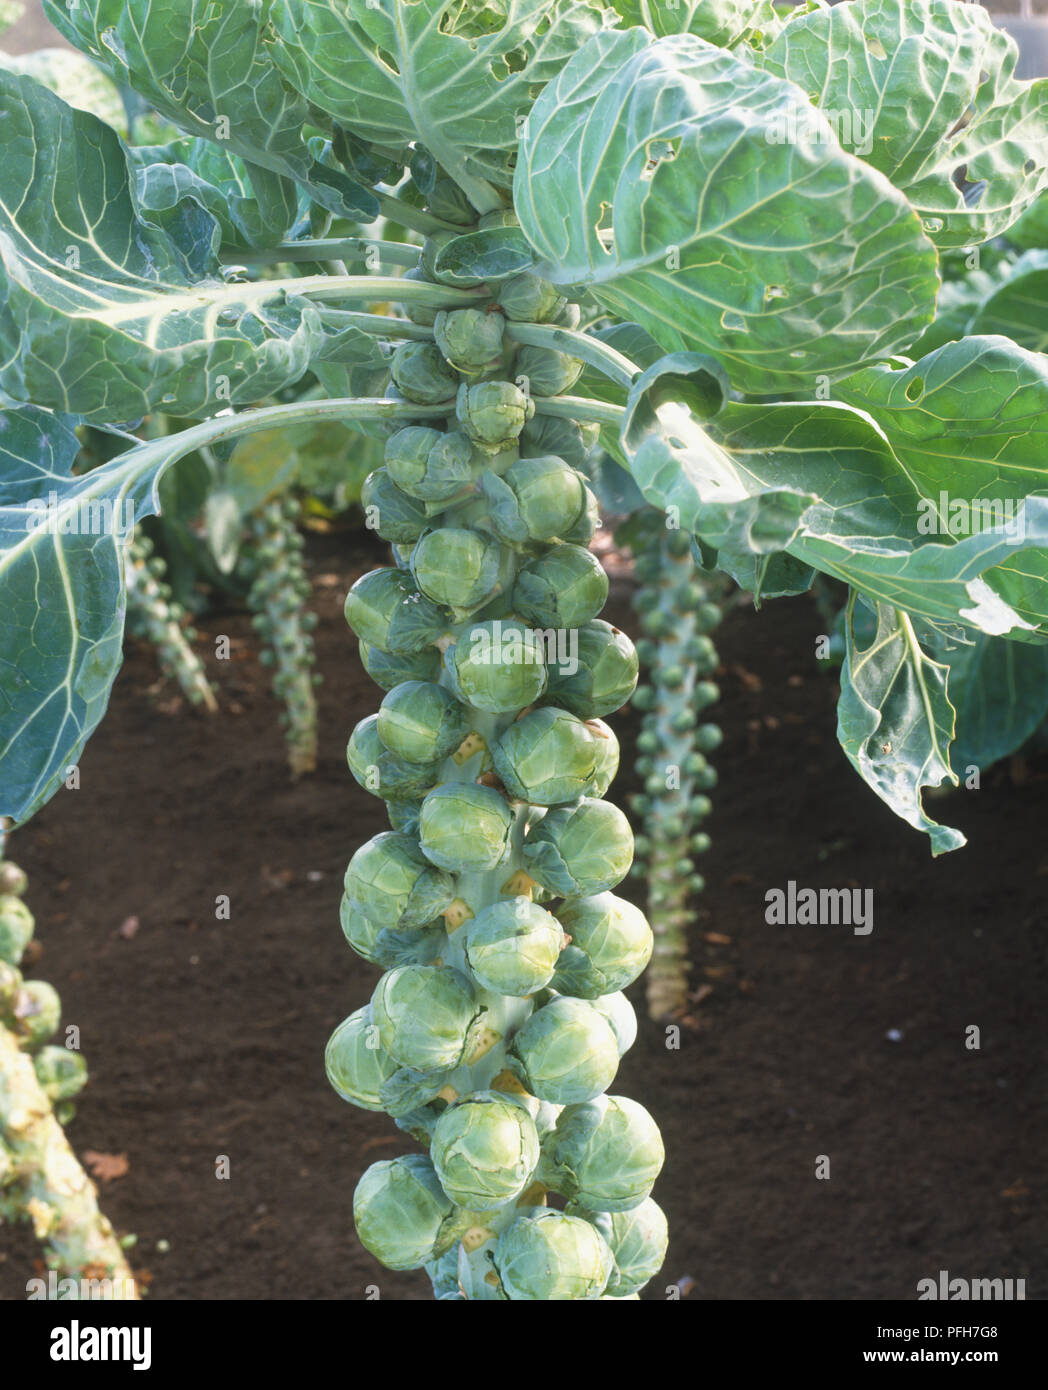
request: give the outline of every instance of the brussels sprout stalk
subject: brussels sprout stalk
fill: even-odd
[[[660,513],[646,514],[634,566],[641,583],[633,602],[648,636],[637,648],[650,683],[638,688],[633,702],[644,711],[637,768],[644,778],[644,792],[631,798],[631,807],[644,822],[632,873],[646,882],[648,915],[655,935],[654,950],[646,981],[648,1011],[656,1020],[682,1014],[688,1004],[689,930],[695,919],[693,897],[705,886],[693,860],[709,848],[709,838],[699,827],[711,808],[707,794],[717,779],[706,758],[721,742],[717,725],[700,722],[702,708],[718,698],[709,677],[717,668],[717,654],[707,634],[720,617],[695,564],[687,535],[667,528]]]
[[[341,1023],[327,1046],[327,1075],[341,1096],[366,1109],[384,1109],[430,1152],[372,1164],[356,1187],[354,1213],[361,1243],[391,1269],[427,1268],[437,1297],[476,1300],[594,1299],[623,1275],[616,1262],[620,1228],[645,1248],[630,1258],[651,1277],[663,1259],[666,1238],[657,1218],[612,1226],[610,1217],[647,1201],[663,1157],[657,1128],[642,1106],[606,1094],[637,1027],[621,989],[639,977],[651,955],[653,936],[643,913],[612,891],[628,873],[634,841],[624,815],[602,799],[618,765],[618,744],[603,718],[628,701],[637,679],[637,657],[628,637],[597,617],[608,594],[608,580],[587,547],[598,523],[596,502],[582,474],[550,445],[582,451],[570,397],[551,398],[577,378],[581,362],[559,347],[508,341],[500,311],[562,313],[565,301],[546,283],[524,276],[488,295],[500,305],[481,315],[469,308],[434,315],[434,345],[401,344],[390,369],[400,395],[420,403],[446,400],[443,432],[432,417],[389,434],[384,463],[365,483],[364,500],[379,535],[394,545],[398,566],[365,574],[347,596],[346,613],[368,671],[387,692],[378,713],[360,722],[350,738],[346,759],[360,786],[385,799],[392,828],[359,847],[347,867],[341,919],[349,944],[385,971],[369,1004]],[[579,414],[617,421],[620,408],[584,401]],[[573,1201],[570,1213],[545,1206],[547,1191]],[[569,1176],[577,1155],[586,1179],[581,1186]],[[543,413],[566,420],[550,430]]]
[[[317,753],[317,714],[314,687],[318,679],[314,671],[315,656],[312,632],[316,620],[306,607],[311,588],[302,562],[302,539],[294,523],[301,509],[292,498],[269,503],[251,517],[250,526],[254,546],[255,572],[248,603],[255,615],[253,621],[266,643],[263,659],[274,666],[274,690],[285,706],[283,717],[290,770],[293,778],[315,770]]]
[[[55,990],[41,981],[25,981],[17,967],[33,931],[33,919],[21,901],[26,876],[13,864],[0,858],[0,1222],[27,1219],[45,1248],[47,1266],[72,1285],[62,1285],[61,1296],[100,1297],[119,1300],[138,1299],[135,1281],[119,1241],[98,1206],[96,1189],[77,1159],[63,1131],[61,1115],[68,1121],[73,1109],[69,1099],[83,1087],[87,1074],[80,1054],[47,1042],[58,1023],[60,1005]]]
[[[176,681],[191,704],[202,705],[210,714],[218,711],[218,702],[199,656],[191,645],[192,633],[183,626],[181,611],[171,601],[171,589],[164,581],[166,570],[163,558],[154,552],[148,537],[137,535],[132,543],[126,568],[127,587],[128,629],[135,635],[141,635],[152,643],[164,672]]]

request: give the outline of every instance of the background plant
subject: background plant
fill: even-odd
[[[72,1100],[87,1082],[86,1066],[80,1053],[50,1042],[59,1027],[61,1005],[55,989],[45,981],[24,979],[18,967],[33,935],[34,920],[23,900],[27,885],[25,873],[11,861],[2,857],[3,834],[0,830],[0,1222],[29,1221],[45,1249],[47,1268],[72,1284],[63,1285],[62,1297],[81,1297],[79,1280],[113,1281],[110,1286],[99,1285],[108,1298],[136,1298],[134,1279],[119,1241],[98,1206],[96,1190],[77,1159],[62,1128],[74,1115]]]

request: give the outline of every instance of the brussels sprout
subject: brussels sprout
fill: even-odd
[[[458,692],[473,708],[494,713],[508,713],[528,707],[545,691],[547,676],[542,647],[532,632],[513,620],[498,619],[473,624],[460,634],[455,644],[446,650],[444,661]]]
[[[496,993],[517,997],[525,997],[546,986],[551,979],[565,940],[564,932],[554,916],[524,896],[519,896],[484,907],[464,928],[464,948],[467,962],[482,987]]]
[[[616,1036],[620,1058],[633,1046],[636,1039],[638,1028],[635,1010],[623,992],[617,991],[606,995],[602,995],[590,1001],[592,1006],[609,1022]]]
[[[578,1213],[589,1219],[606,1240],[614,1258],[615,1268],[607,1287],[606,1296],[622,1299],[633,1297],[657,1274],[664,1262],[668,1243],[668,1229],[666,1217],[655,1201],[649,1197],[630,1210],[611,1213]]]
[[[618,808],[607,801],[584,799],[576,806],[552,809],[530,832],[524,846],[524,857],[529,874],[545,888],[560,895],[598,894],[619,884],[628,872],[633,859],[634,839],[628,820]]]
[[[430,1158],[413,1154],[372,1164],[362,1176],[354,1192],[353,1213],[358,1235],[365,1248],[389,1269],[403,1270],[418,1268],[444,1251],[454,1240],[453,1207],[441,1188]]]
[[[52,1102],[71,1099],[81,1091],[87,1082],[87,1066],[81,1054],[63,1047],[49,1045],[41,1048],[33,1058],[33,1065],[39,1083],[44,1092]]]
[[[345,605],[346,621],[359,638],[387,652],[405,654],[419,652],[442,636],[447,628],[447,619],[438,606],[420,592],[410,576],[392,568],[379,568],[364,575],[350,588]]]
[[[459,610],[472,610],[490,598],[498,588],[503,557],[503,549],[497,540],[467,528],[445,527],[426,533],[416,546],[412,558],[412,569],[415,580],[422,592],[432,600]]]
[[[428,519],[424,509],[412,498],[398,488],[386,468],[379,468],[367,476],[361,490],[361,502],[369,523],[381,538],[390,542],[407,543],[416,541],[428,525]]]
[[[387,970],[408,964],[428,964],[434,961],[445,947],[447,940],[442,919],[419,928],[399,930],[384,927],[366,918],[344,893],[340,905],[340,920],[344,936],[351,947],[365,959]]]
[[[491,524],[507,542],[547,541],[572,531],[585,504],[585,484],[580,474],[556,456],[517,459],[501,479],[489,473],[482,478],[482,486],[490,504]]]
[[[25,894],[28,884],[27,875],[19,866],[10,861],[2,861],[0,865],[0,906],[3,899],[9,896],[21,897]]]
[[[543,806],[573,801],[591,790],[598,763],[598,738],[586,725],[568,712],[551,707],[544,707],[528,714],[511,725],[492,749],[493,764],[504,785],[513,797]]]
[[[459,1063],[465,1048],[468,1034],[478,1008],[473,991],[466,977],[457,970],[442,966],[403,966],[388,972],[378,982],[371,1003],[372,1016],[383,1049],[404,1066],[420,1071],[451,1068]]]
[[[457,873],[493,870],[504,858],[509,850],[513,815],[504,797],[491,787],[465,782],[448,782],[431,791],[422,804],[419,826],[420,848],[427,858],[440,868]]]
[[[601,1095],[585,1103],[567,1105],[543,1145],[543,1181],[565,1197],[592,1211],[623,1212],[641,1204],[649,1195],[664,1162],[665,1150],[657,1125],[645,1108],[629,1098]]]
[[[426,404],[437,404],[454,398],[459,385],[458,375],[445,361],[437,347],[430,343],[411,341],[399,344],[392,356],[390,366],[392,377],[398,388],[408,400]]]
[[[521,457],[557,456],[561,458],[573,468],[583,469],[591,447],[584,438],[583,431],[579,424],[572,420],[554,416],[536,415],[528,421],[520,435],[519,448]]]
[[[450,1105],[438,1119],[434,1128],[430,1152],[435,1171],[447,1196],[460,1207],[482,1211],[496,1209],[516,1200],[527,1185],[539,1161],[540,1149],[536,1126],[526,1108],[493,1091],[477,1091]]]
[[[495,1268],[508,1299],[535,1301],[593,1300],[600,1298],[614,1270],[613,1256],[604,1239],[591,1223],[559,1211],[539,1209],[532,1214],[521,1216],[500,1234],[493,1256]]]
[[[9,894],[0,897],[0,960],[12,965],[18,964],[33,934],[35,924],[33,915],[19,897]],[[545,670],[541,667],[545,684]]]
[[[612,729],[601,719],[586,720],[586,726],[594,737],[597,751],[597,761],[591,793],[598,798],[604,796],[617,774],[620,758],[620,752],[618,740]]]
[[[513,364],[513,370],[517,380],[526,379],[530,394],[543,397],[555,396],[566,392],[577,381],[584,365],[582,360],[556,350],[525,345],[517,351]]]
[[[437,347],[453,368],[466,375],[478,375],[499,365],[502,356],[505,319],[500,314],[472,308],[438,312],[434,325],[434,336]]]
[[[457,749],[470,731],[470,712],[446,689],[432,682],[407,681],[391,690],[382,701],[377,718],[377,733],[385,747],[398,758],[409,764],[431,764],[444,759]]]
[[[61,1016],[61,1003],[56,990],[47,981],[26,981],[16,997],[14,1011],[15,1030],[21,1045],[28,1050],[32,1050],[49,1040],[58,1029]]]
[[[383,1052],[379,1044],[378,1031],[372,1022],[369,1006],[364,1006],[340,1023],[329,1039],[325,1053],[325,1068],[328,1081],[342,1098],[363,1109],[374,1111],[382,1111],[381,1086],[398,1071],[397,1064]]]
[[[385,460],[387,470],[399,488],[410,496],[426,502],[446,501],[474,480],[473,447],[468,437],[462,432],[441,432],[423,426],[411,426],[394,433],[386,443]]]
[[[564,1105],[580,1103],[600,1095],[614,1079],[619,1060],[616,1037],[608,1021],[584,1000],[557,996],[532,1014],[513,1038],[509,1051],[520,1063],[526,1088],[541,1099]]]
[[[439,782],[439,766],[437,762],[414,764],[401,759],[391,752],[381,738],[381,714],[369,716],[356,725],[347,744],[347,762],[354,779],[366,790],[385,799],[401,799],[426,792]]]
[[[524,272],[509,278],[501,283],[498,289],[497,300],[505,315],[510,321],[540,323],[551,319],[568,303],[551,282],[529,272]]]
[[[358,647],[360,658],[365,670],[376,684],[388,691],[405,681],[423,681],[436,680],[440,673],[442,662],[439,650],[431,646],[409,654],[396,654],[387,652],[363,640],[359,640]]]
[[[442,220],[466,227],[471,226],[476,220],[476,212],[463,191],[452,179],[446,176],[438,176],[426,195],[429,211]]]
[[[600,527],[600,513],[599,502],[592,490],[587,485],[584,489],[584,504],[574,525],[559,538],[563,541],[583,546],[588,545]]]
[[[561,666],[550,665],[547,697],[584,720],[599,717],[619,709],[632,695],[637,683],[639,666],[636,651],[632,642],[624,633],[603,620],[595,619],[578,630],[577,669],[567,675]]]
[[[596,557],[584,547],[568,544],[559,544],[525,564],[518,572],[512,596],[513,609],[523,620],[541,628],[579,628],[597,615],[605,605],[609,589],[608,577]]]
[[[350,905],[379,926],[411,928],[423,925],[445,911],[454,898],[454,884],[450,877],[429,863],[412,837],[396,832],[380,832],[355,852],[346,870],[344,888]]]
[[[460,384],[456,399],[456,416],[466,434],[484,452],[497,453],[513,444],[534,412],[534,402],[513,383],[506,381],[492,381],[473,384]]]
[[[639,908],[608,891],[596,895],[577,899],[565,905],[560,914],[560,920],[571,941],[559,960],[553,982],[556,990],[573,997],[592,999],[619,990],[633,982],[647,966],[653,950],[653,935],[646,918]]]

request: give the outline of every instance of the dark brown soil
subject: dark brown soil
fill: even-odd
[[[807,599],[752,609],[734,606],[721,632],[724,744],[693,982],[705,994],[675,1051],[650,1023],[623,1064],[616,1089],[644,1100],[664,1130],[669,1159],[657,1189],[673,1233],[668,1259],[649,1296],[686,1277],[694,1299],[912,1299],[923,1275],[1026,1278],[1031,1299],[1048,1291],[1044,1209],[1046,1125],[1045,765],[992,772],[980,791],[935,802],[936,814],[967,830],[970,847],[939,861],[857,781],[834,741],[834,683],[811,669],[818,619]],[[384,1272],[356,1242],[349,1209],[362,1168],[409,1145],[389,1120],[345,1106],[325,1083],[322,1049],[334,1024],[365,1000],[378,974],[346,948],[337,923],[343,867],[358,843],[384,826],[381,807],[354,784],[343,761],[347,732],[381,697],[362,672],[340,610],[346,585],[379,557],[354,536],[316,539],[309,550],[319,614],[322,758],[317,775],[290,785],[273,703],[243,615],[222,615],[199,626],[234,636],[233,661],[211,663],[225,709],[213,720],[182,708],[145,648],[131,647],[106,720],[81,760],[82,789],[62,792],[10,846],[27,871],[43,954],[33,972],[60,988],[68,1022],[79,1024],[92,1078],[70,1132],[77,1149],[128,1156],[127,1174],[102,1185],[103,1205],[119,1230],[139,1235],[134,1258],[158,1299],[361,1299],[370,1283],[392,1300],[428,1297],[425,1276]],[[874,889],[874,932],[859,938],[842,927],[767,926],[763,894],[791,879],[811,887],[855,885]],[[26,1232],[0,1231],[0,1297],[20,1299],[37,1250]],[[624,751],[621,795],[631,784],[633,716],[618,717]],[[231,920],[214,918],[219,894],[231,897]],[[981,1050],[966,1050],[966,1028],[981,1029]],[[215,1178],[217,1156],[230,1158],[230,1180]],[[830,1157],[829,1181],[814,1176],[820,1154]],[[621,592],[612,616],[631,626]]]

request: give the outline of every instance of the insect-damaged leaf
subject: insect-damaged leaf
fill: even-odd
[[[526,124],[514,184],[515,204],[522,228],[542,259],[538,270],[561,285],[583,288],[607,309],[644,326],[667,351],[692,349],[717,357],[738,389],[760,395],[815,388],[818,374],[834,379],[913,341],[932,317],[937,286],[936,253],[908,202],[883,176],[841,149],[829,124],[798,88],[688,34],[652,41],[644,30],[595,35],[539,97]],[[806,123],[799,140],[779,140],[779,132],[803,115]]]

